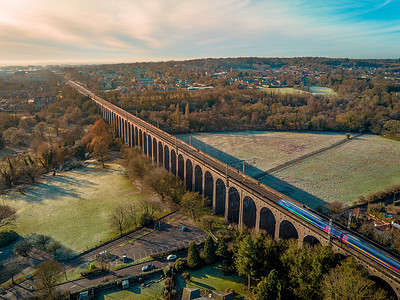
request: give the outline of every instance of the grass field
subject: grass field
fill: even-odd
[[[140,286],[140,284],[135,285],[126,290],[116,291],[108,291],[101,293],[94,298],[97,300],[134,300],[136,299],[141,300],[145,300],[162,299],[161,295],[164,284],[164,280],[160,282],[155,283],[150,286],[145,288]]]
[[[269,92],[283,94],[299,94],[306,93],[306,92],[301,90],[289,87],[283,87],[279,88],[259,88],[266,92]]]
[[[330,88],[326,87],[324,87],[316,85],[311,85],[310,88],[310,90],[312,94],[329,95],[337,95],[335,91]]]
[[[350,204],[360,196],[375,192],[399,183],[400,179],[400,142],[372,135],[364,135],[339,147],[330,150],[260,179],[264,183],[280,191],[286,195],[313,208],[337,200]],[[226,163],[242,159],[255,162],[246,166],[246,174],[253,176],[318,149],[326,147],[345,138],[343,133],[274,132],[231,132],[233,133],[198,134],[192,135],[192,145]],[[188,143],[189,135],[179,137]],[[241,169],[241,164],[233,164],[236,168]]]
[[[400,183],[400,142],[373,135],[364,135],[351,142],[345,144],[340,147],[329,151],[309,159],[301,163],[278,172],[273,175],[328,202],[337,200],[350,204],[360,196],[375,192],[394,185]]]
[[[239,295],[238,299],[244,299],[250,296],[248,292],[243,289],[246,287],[246,280],[235,275],[226,276],[222,275],[221,268],[221,264],[214,264],[214,265],[201,268],[200,270],[189,271],[190,275],[190,282],[185,282],[183,278],[179,276],[179,282],[181,286],[191,288],[198,288],[202,290],[206,289],[210,290],[223,292],[229,288]]]
[[[261,131],[248,131],[244,132],[216,133],[210,133],[192,134],[192,145],[201,150],[221,160],[226,163],[230,163],[242,159],[259,170],[249,169],[246,173],[250,175],[255,175],[260,171],[265,171],[281,164],[314,151],[331,145],[345,138],[344,133],[320,133],[298,132],[283,132]],[[179,135],[178,137],[189,143],[189,135]],[[238,163],[237,167],[241,166]]]
[[[289,87],[283,87],[279,88],[259,88],[267,92],[277,93],[284,94],[297,94],[306,93],[308,92],[302,90]],[[338,95],[331,88],[319,86],[317,85],[311,85],[310,88],[310,92],[315,95],[329,95],[327,96],[334,95]]]
[[[47,176],[39,182],[24,189],[24,195],[17,191],[0,196],[1,203],[8,204],[17,209],[18,219],[16,230],[20,235],[25,236],[31,233],[45,234],[60,242],[66,247],[79,252],[115,235],[108,222],[109,213],[118,205],[128,203],[138,203],[148,196],[137,190],[125,176],[124,168],[115,164],[109,164],[105,170],[93,162],[89,162],[87,166],[68,172],[60,173],[55,176]]]

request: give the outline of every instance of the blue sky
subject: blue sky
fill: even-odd
[[[314,56],[360,58],[400,58],[400,0],[362,0],[358,1],[342,0],[272,0],[112,0],[0,0],[0,64],[57,63],[86,63],[151,61],[208,57],[229,57],[248,56],[271,57]]]

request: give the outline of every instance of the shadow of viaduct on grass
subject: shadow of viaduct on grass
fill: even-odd
[[[270,174],[267,174],[258,180],[262,183],[297,201],[314,209],[322,209],[326,206],[327,202],[307,192],[284,181]],[[199,140],[192,136],[189,141],[189,135],[185,136],[179,136],[180,139],[187,143],[191,141],[191,145],[196,148],[227,164],[236,169],[242,171],[243,164],[240,158],[233,156]],[[254,177],[261,174],[264,174],[266,170],[262,170],[245,162],[245,174]],[[238,147],[244,147],[247,145],[238,145]]]

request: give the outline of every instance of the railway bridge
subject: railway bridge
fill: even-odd
[[[311,224],[296,214],[277,204],[279,199],[289,199],[285,195],[261,183],[255,179],[195,148],[170,134],[156,127],[97,96],[83,85],[67,79],[67,83],[83,94],[91,98],[98,106],[103,117],[113,128],[118,136],[131,147],[137,146],[156,164],[163,167],[172,174],[181,178],[188,189],[208,197],[211,201],[214,214],[224,215],[226,221],[258,230],[264,230],[275,239],[297,239],[300,246],[304,243],[314,244],[319,243],[328,244],[327,233],[323,230]],[[369,271],[371,275],[381,279],[389,285],[400,299],[400,281],[399,274],[394,271],[379,264],[362,251],[358,251],[335,238],[331,242],[335,251],[347,256],[351,255]]]

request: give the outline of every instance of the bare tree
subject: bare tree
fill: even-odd
[[[49,243],[47,247],[47,251],[51,253],[54,257],[55,256],[58,250],[62,248],[62,246],[60,242],[57,241],[53,241]]]
[[[115,208],[109,220],[111,226],[116,229],[119,230],[120,234],[121,236],[123,231],[126,228],[127,224],[126,216],[125,211],[123,206],[119,206]]]
[[[32,244],[28,241],[27,240],[23,240],[16,243],[13,250],[15,254],[20,255],[18,256],[28,257],[29,253],[30,252],[32,248]]]
[[[336,214],[338,214],[345,210],[345,208],[346,208],[344,203],[337,200],[330,203],[329,202],[329,207],[332,212]]]
[[[154,216],[154,214],[158,209],[158,208],[157,204],[150,202],[143,202],[141,205],[142,211],[146,214],[147,214],[152,217]]]
[[[55,298],[56,293],[54,288],[60,280],[63,274],[63,268],[56,260],[51,260],[40,263],[37,267],[34,277],[36,280],[36,284],[38,289],[43,291],[45,299],[51,299]]]
[[[22,262],[20,258],[11,258],[7,261],[6,261],[3,267],[3,271],[2,272],[9,276],[11,276],[12,283],[14,283],[14,277],[21,271],[23,266]]]
[[[137,225],[138,221],[138,211],[137,207],[133,204],[128,204],[125,209],[126,213],[126,220],[128,224],[128,226],[134,227]]]
[[[35,177],[39,174],[39,170],[37,165],[35,161],[29,156],[31,155],[27,155],[24,159],[24,163],[21,167],[22,174],[26,175],[31,180],[31,184],[35,182]]]

